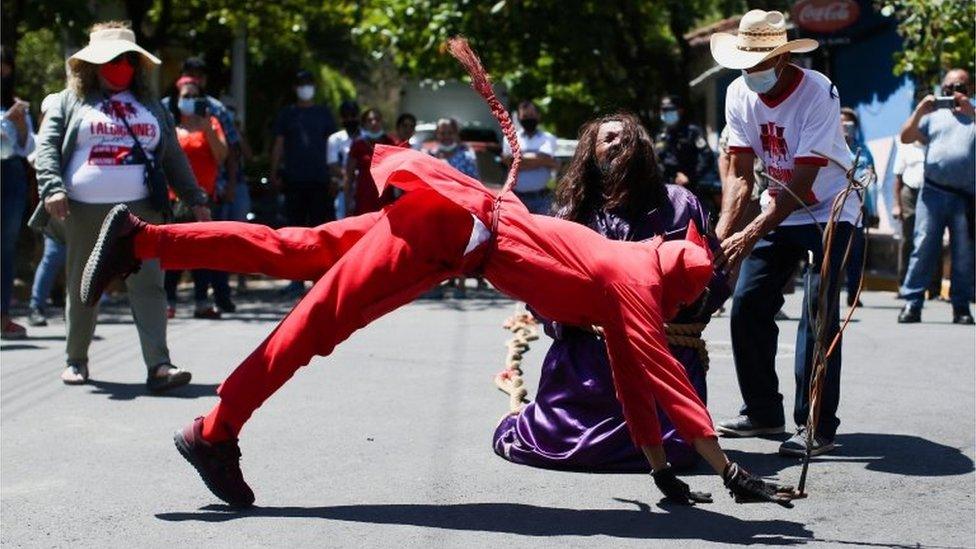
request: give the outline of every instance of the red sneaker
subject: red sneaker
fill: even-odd
[[[27,338],[27,331],[25,327],[12,321],[8,316],[5,320],[0,331],[0,339],[7,340],[21,340]]]
[[[197,417],[193,422],[175,433],[174,438],[175,445],[183,457],[194,466],[210,491],[217,497],[233,507],[250,507],[254,501],[254,493],[244,480],[240,466],[241,451],[236,439],[213,443],[208,442],[202,437],[203,417]]]

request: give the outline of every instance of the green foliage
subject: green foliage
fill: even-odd
[[[38,29],[40,30],[26,32],[21,36],[17,46],[16,56],[17,62],[17,79],[16,94],[31,102],[31,110],[36,122],[41,100],[48,94],[59,91],[64,88],[65,70],[64,60],[59,39],[51,29]]]
[[[904,39],[903,49],[894,54],[895,65],[894,70],[895,75],[909,74],[920,86],[928,88],[939,84],[943,73],[950,68],[961,67],[973,73],[976,54],[974,47],[973,26],[976,15],[976,3],[972,0],[876,0],[876,4],[883,15],[898,18],[898,33]]]

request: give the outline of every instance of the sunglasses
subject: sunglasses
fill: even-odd
[[[961,83],[954,83],[942,87],[942,91],[944,95],[951,95],[956,92],[967,94],[968,90],[968,85]]]

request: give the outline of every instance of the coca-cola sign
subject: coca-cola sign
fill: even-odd
[[[801,29],[814,33],[832,33],[847,27],[854,23],[860,15],[860,6],[855,0],[798,0],[791,10],[792,18]]]

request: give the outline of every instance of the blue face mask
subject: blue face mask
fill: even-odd
[[[660,118],[663,123],[668,126],[672,126],[678,123],[679,119],[679,113],[675,110],[665,110],[660,113]]]
[[[754,92],[761,94],[766,93],[774,87],[778,79],[776,72],[776,66],[766,70],[748,73],[744,70],[742,71],[743,77],[748,88]]]
[[[195,110],[195,99],[186,97],[187,98],[180,98],[178,101],[178,108],[181,113],[185,115],[189,115],[194,114]]]
[[[381,130],[374,132],[373,132],[363,129],[362,132],[364,135],[370,139],[375,140],[381,137],[385,133]]]

